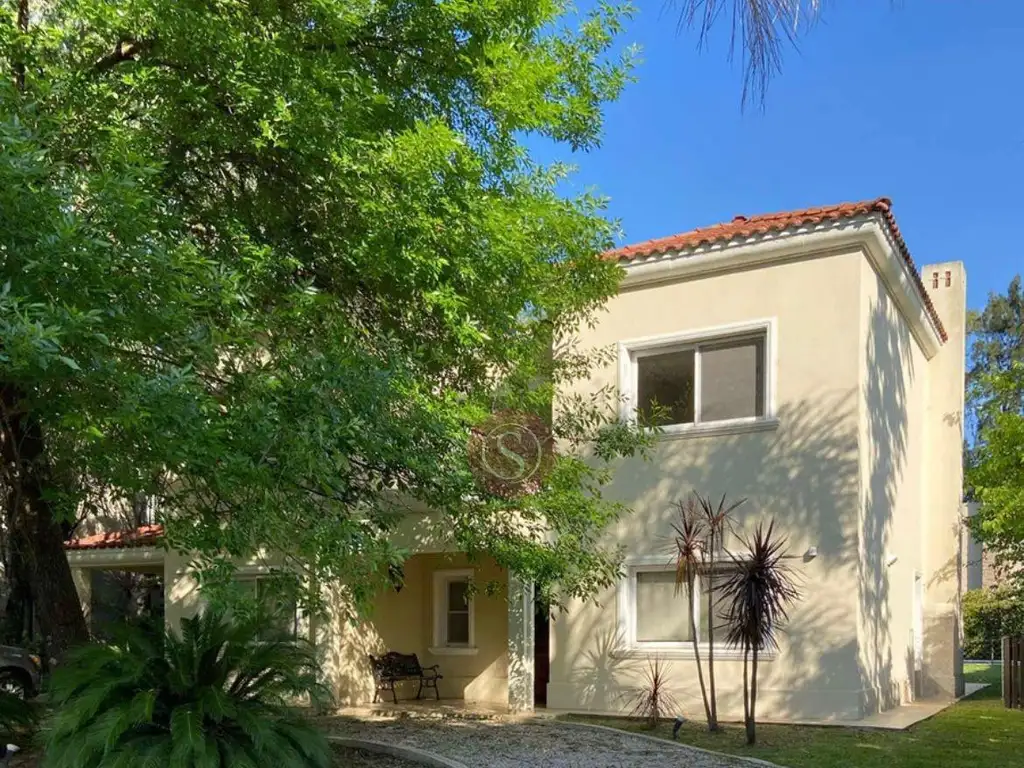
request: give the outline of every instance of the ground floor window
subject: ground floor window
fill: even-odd
[[[475,610],[471,587],[473,573],[472,569],[435,571],[433,600],[434,618],[434,631],[433,644],[435,652],[448,649],[454,651],[469,651],[475,649]]]
[[[727,628],[726,621],[726,605],[721,593],[721,586],[729,574],[728,566],[718,567],[713,571],[704,571],[696,581],[692,623],[687,584],[678,584],[675,569],[670,563],[628,565],[620,589],[620,633],[625,639],[627,647],[636,650],[676,650],[688,651],[692,649],[693,633],[695,627],[698,642],[704,644],[708,642],[713,621],[715,646],[724,645]]]

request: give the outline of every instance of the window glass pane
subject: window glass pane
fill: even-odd
[[[641,642],[657,642],[690,641],[690,621],[688,611],[688,602],[685,589],[676,592],[674,571],[642,572],[636,573],[636,641]]]
[[[464,580],[456,580],[448,582],[448,610],[468,610],[468,601],[467,592],[468,582]]]
[[[733,341],[701,346],[701,421],[705,422],[746,417],[760,417],[764,415],[764,338]]]
[[[469,616],[468,612],[449,612],[447,618],[447,643],[450,645],[469,645]]]
[[[656,402],[666,412],[663,418],[657,420],[657,425],[693,423],[694,419],[694,352],[689,350],[637,357],[637,409],[650,420],[651,406]]]
[[[704,575],[701,580],[701,598],[699,630],[699,636],[702,641],[706,642],[708,638],[708,627],[711,614],[710,606],[712,598],[711,588],[715,590],[714,594],[716,621],[714,627],[714,639],[716,646],[725,642],[728,629],[727,615],[728,611],[728,603],[722,588],[729,575],[726,571],[717,570],[711,575]]]

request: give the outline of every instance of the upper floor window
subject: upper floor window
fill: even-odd
[[[770,323],[759,323],[746,327],[626,342],[622,346],[622,385],[629,417],[642,416],[646,422],[673,431],[681,431],[698,425],[752,422],[772,417],[770,399]]]

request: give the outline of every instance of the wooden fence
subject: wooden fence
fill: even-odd
[[[1007,708],[1024,709],[1024,637],[1002,637],[1002,686],[1004,703]]]

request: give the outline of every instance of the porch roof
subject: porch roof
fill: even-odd
[[[76,551],[88,550],[117,549],[151,546],[155,544],[163,534],[163,527],[159,525],[145,525],[132,530],[122,531],[115,531],[72,539],[65,543],[65,549]]]

